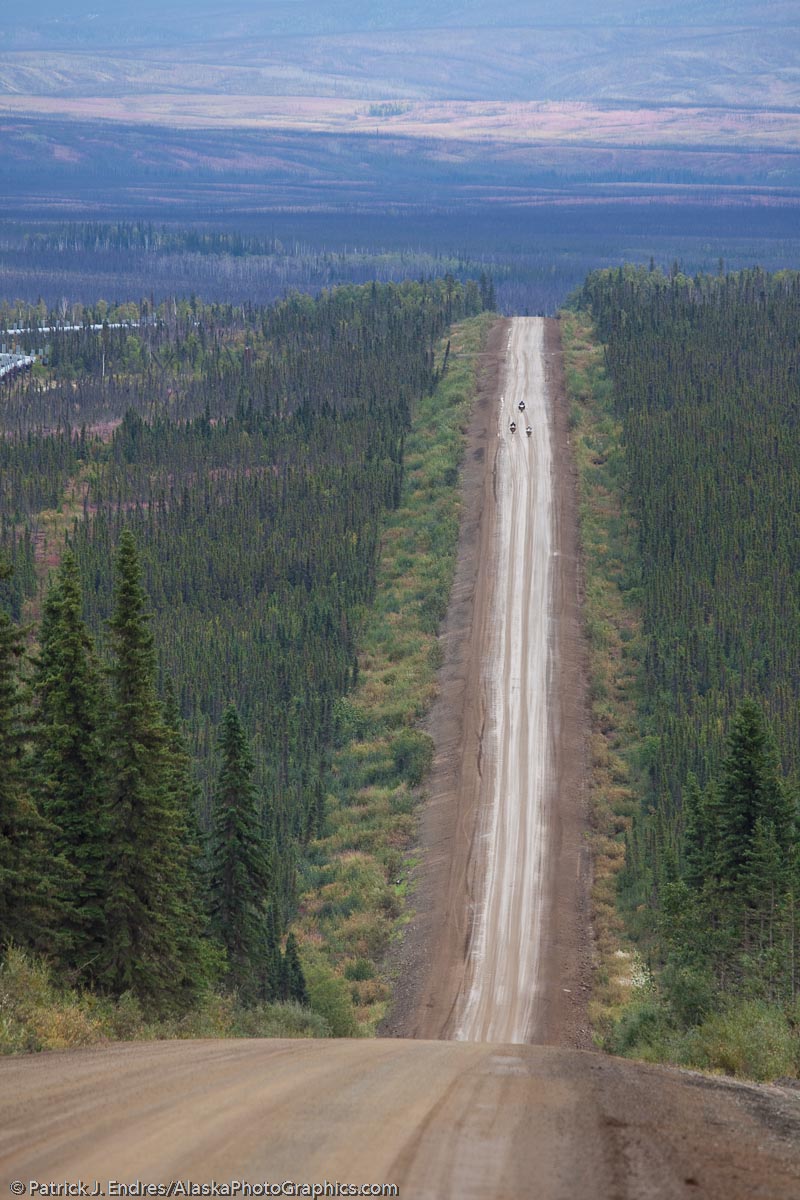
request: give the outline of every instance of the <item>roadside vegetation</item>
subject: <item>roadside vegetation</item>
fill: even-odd
[[[130,991],[117,998],[65,984],[63,975],[44,958],[11,946],[0,964],[0,1055],[95,1045],[112,1040],[140,1040],[241,1037],[261,1037],[310,1038],[331,1036],[331,1027],[325,1018],[297,1002],[260,1003],[248,1006],[238,1003],[233,995],[208,991],[199,1003],[179,1016],[159,1019],[147,1014],[139,1000]]]
[[[617,900],[620,873],[625,862],[625,838],[637,805],[636,763],[642,747],[637,704],[643,641],[635,525],[626,498],[622,425],[614,410],[612,388],[606,372],[603,351],[587,313],[563,311],[560,320],[566,386],[570,404],[570,436],[579,480],[579,519],[584,589],[583,612],[589,659],[591,734],[590,822],[593,863],[592,919],[596,954],[593,994],[589,1014],[596,1039],[602,1043],[642,975],[643,965],[627,934]]]
[[[601,961],[597,1035],[615,1052],[762,1079],[800,1073],[800,929],[797,918],[800,878],[797,772],[797,597],[787,581],[797,569],[797,386],[794,368],[800,283],[790,272],[771,277],[760,271],[691,279],[674,272],[628,268],[591,275],[577,302],[584,311],[564,318],[570,385],[577,411],[582,478],[594,478],[594,503],[582,512],[587,578],[587,622],[592,651],[595,741],[610,719],[618,728],[620,790],[609,807],[595,753],[595,814],[600,816],[598,889],[608,874],[605,837],[611,838],[618,904],[596,912]],[[606,505],[586,449],[606,468],[618,460],[613,503],[632,513],[629,563],[623,570],[597,549],[597,526]],[[622,602],[642,613],[628,637],[634,675],[622,694],[607,685],[616,672],[615,613]],[[610,965],[631,952],[606,945],[605,928],[625,929],[637,949],[625,990],[609,990]],[[611,454],[587,430],[583,406],[591,409],[588,430],[607,420]],[[594,378],[569,372],[569,355],[594,365]],[[576,334],[592,334],[586,311],[595,321],[594,347]],[[595,608],[599,596],[605,627],[597,630]]]
[[[405,474],[399,506],[387,514],[382,533],[375,597],[359,639],[358,687],[337,703],[339,745],[334,755],[326,806],[326,835],[310,844],[301,873],[300,915],[296,926],[305,960],[314,963],[330,989],[348,995],[359,1033],[372,1034],[385,1013],[392,985],[380,965],[391,942],[413,915],[413,896],[408,892],[409,853],[414,842],[420,787],[433,759],[433,741],[419,726],[434,698],[440,652],[437,631],[446,611],[455,567],[460,513],[457,479],[476,382],[475,354],[482,348],[492,317],[486,314],[456,326],[447,345],[439,348],[439,367],[446,353],[447,367],[435,390],[419,401],[405,448]],[[348,1023],[341,1032],[354,1031]]]

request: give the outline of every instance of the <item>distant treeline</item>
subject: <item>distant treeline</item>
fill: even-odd
[[[313,293],[345,283],[390,282],[451,276],[463,283],[477,281],[489,307],[495,308],[494,273],[508,275],[509,267],[468,255],[455,244],[444,247],[423,244],[413,229],[405,246],[365,239],[360,219],[354,215],[345,244],[339,244],[338,227],[334,221],[330,241],[323,228],[321,241],[313,241],[313,230],[284,228],[281,235],[187,224],[166,226],[143,221],[48,223],[45,228],[29,230],[10,223],[0,230],[0,289],[6,297],[0,305],[0,328],[25,326],[35,306],[37,325],[60,322],[80,323],[71,312],[96,308],[98,295],[147,297],[138,305],[141,311],[176,296],[203,295],[206,301],[269,303],[297,289]],[[50,310],[51,320],[45,320],[44,309]],[[11,295],[22,297],[12,304]],[[118,305],[105,305],[110,312]]]
[[[628,838],[624,889],[635,924],[645,922],[669,968],[665,976],[676,1012],[696,1020],[722,997],[738,995],[790,1002],[800,992],[800,820],[797,785],[800,762],[800,371],[800,274],[751,270],[729,275],[687,277],[676,266],[671,273],[628,267],[590,275],[578,300],[592,314],[606,353],[618,413],[623,419],[629,495],[638,531],[641,571],[623,583],[643,613],[641,700],[643,742],[639,757],[645,785],[641,809]]]
[[[268,304],[296,289],[313,293],[345,283],[394,282],[451,275],[463,283],[483,277],[492,282],[497,308],[506,313],[554,312],[593,269],[625,260],[647,262],[652,255],[664,267],[678,257],[686,271],[714,271],[721,257],[729,269],[759,263],[773,267],[800,266],[796,208],[787,202],[757,209],[720,200],[631,203],[619,202],[588,188],[556,193],[530,207],[478,201],[468,208],[442,211],[433,200],[410,211],[392,209],[248,213],[222,202],[211,212],[202,199],[187,192],[178,198],[183,223],[173,222],[159,203],[148,205],[142,218],[140,204],[116,197],[107,211],[132,215],[92,222],[52,220],[44,208],[34,222],[27,204],[24,215],[9,202],[0,228],[0,294],[57,310],[77,302],[92,306],[101,295],[110,300],[147,297],[157,305],[172,296],[202,295],[207,302]]]
[[[251,254],[270,255],[277,253],[302,253],[300,246],[286,247],[277,239],[247,235],[234,231],[169,228],[163,225],[157,227],[151,222],[122,222],[116,223],[83,222],[58,225],[45,231],[28,233],[24,237],[23,247],[29,251],[49,251],[60,252],[68,250],[94,251],[101,250],[143,251],[152,254],[184,252],[199,254],[224,254],[239,256]]]

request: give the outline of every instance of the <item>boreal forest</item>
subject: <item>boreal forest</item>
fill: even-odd
[[[691,1033],[720,1013],[742,1028],[771,1012],[776,1043],[794,1027],[800,984],[800,825],[798,779],[800,732],[800,621],[798,565],[800,561],[800,275],[750,270],[730,275],[685,277],[676,266],[671,273],[631,267],[591,274],[575,302],[591,315],[604,352],[611,410],[620,423],[623,454],[619,485],[626,499],[632,552],[617,579],[640,630],[628,647],[635,666],[639,739],[630,754],[638,797],[627,833],[619,896],[629,924],[659,981],[658,990],[628,1014],[617,1033],[616,1048],[657,1057],[692,1059]],[[718,1023],[714,1035],[723,1043],[732,1031]]]
[[[181,302],[82,307],[76,321],[41,307],[19,310],[23,340],[42,345],[44,362],[5,383],[0,398],[0,486],[3,564],[0,597],[0,940],[6,949],[43,954],[72,986],[134,1005],[150,1019],[181,1017],[211,988],[226,990],[241,1005],[308,1002],[306,982],[290,924],[297,904],[297,865],[310,841],[325,831],[327,778],[337,734],[337,704],[358,678],[357,636],[374,591],[382,516],[399,504],[405,439],[413,411],[447,365],[436,349],[452,323],[481,311],[490,296],[449,276],[435,282],[341,287],[314,299],[296,294],[268,308]]]
[[[373,1030],[389,993],[378,967],[402,908],[411,798],[432,760],[431,739],[410,728],[425,706],[373,716],[344,702],[359,684],[361,635],[373,601],[387,518],[401,504],[412,415],[448,374],[452,325],[496,306],[493,280],[445,276],[424,282],[347,285],[312,297],[295,293],[268,307],[179,300],[4,307],[4,324],[21,348],[39,352],[33,369],[4,380],[0,396],[1,748],[0,934],[9,962],[46,963],[61,982],[114,1007],[110,1028],[205,1031],[195,1015],[210,995],[228,997],[240,1032],[355,1033],[352,1004]],[[764,1021],[777,1043],[793,1045],[800,980],[798,488],[800,275],[757,270],[690,276],[633,265],[591,273],[571,303],[590,325],[604,380],[593,402],[616,432],[589,446],[592,466],[606,473],[600,507],[620,505],[604,572],[623,597],[624,629],[616,651],[597,637],[591,653],[622,660],[635,713],[628,731],[615,737],[613,704],[598,673],[591,680],[596,730],[612,741],[630,785],[608,831],[615,859],[613,916],[644,973],[636,993],[597,1025],[608,1049],[702,1066],[709,1039],[716,1038],[712,1065],[745,1071],[732,1048],[744,1029]],[[410,639],[435,669],[441,651],[419,639],[437,634],[450,586],[439,576]],[[396,677],[396,596],[382,625],[387,679]],[[590,529],[585,525],[589,641],[597,614]],[[335,945],[343,975],[320,973],[317,949]],[[454,444],[438,485],[453,495],[459,451]],[[352,806],[344,825],[331,817],[332,791]],[[456,510],[435,518],[455,536]],[[369,743],[383,719],[392,736]]]

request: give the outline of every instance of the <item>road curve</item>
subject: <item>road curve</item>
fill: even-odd
[[[496,556],[492,610],[493,643],[484,684],[488,694],[487,758],[493,763],[493,783],[478,845],[480,880],[468,957],[468,968],[455,1033],[458,1040],[517,1043],[529,1041],[536,999],[546,878],[548,789],[552,782],[548,684],[552,591],[553,507],[551,435],[544,367],[544,321],[540,317],[513,320],[507,350],[506,390],[498,414]]]
[[[385,1039],[365,1041],[203,1041],[127,1044],[0,1061],[0,1192],[7,1197],[11,1181],[80,1182],[110,1193],[106,1181],[168,1185],[170,1181],[276,1183],[394,1184],[404,1200],[494,1200],[642,1200],[696,1196],[709,1200],[787,1200],[800,1194],[800,1104],[788,1091],[730,1084],[560,1048]]]

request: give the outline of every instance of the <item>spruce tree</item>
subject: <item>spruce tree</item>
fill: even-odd
[[[121,536],[116,566],[114,609],[109,624],[114,661],[111,669],[110,768],[108,807],[109,850],[107,875],[106,942],[102,958],[101,981],[116,994],[130,990],[157,1012],[179,1009],[192,1003],[208,981],[214,967],[202,937],[204,918],[192,873],[192,840],[187,835],[185,798],[176,794],[175,761],[155,684],[156,672],[155,651],[135,540],[127,529]]]
[[[273,841],[268,841],[269,860],[273,867],[270,889],[271,898],[266,911],[266,946],[265,967],[261,975],[261,991],[264,998],[272,1000],[281,998],[284,978],[284,961],[280,946],[280,936],[285,924],[281,916],[277,895],[274,865],[276,861]]]
[[[207,890],[204,877],[202,837],[198,817],[201,789],[194,776],[191,756],[187,745],[184,726],[172,680],[167,677],[163,710],[166,728],[170,765],[168,778],[174,799],[176,811],[182,818],[184,829],[183,838],[192,867],[197,892],[206,910]]]
[[[303,1004],[308,1004],[308,996],[305,979],[302,969],[296,938],[294,934],[290,933],[287,938],[282,965],[282,994],[284,999]]]
[[[264,835],[256,790],[252,782],[254,764],[247,738],[236,709],[231,705],[224,714],[218,745],[222,760],[214,797],[210,891],[212,928],[227,953],[227,981],[245,1003],[274,993],[278,982],[274,977],[275,965],[270,936],[268,907],[271,878],[271,866],[267,843]]]
[[[781,913],[788,882],[788,864],[779,847],[772,822],[759,816],[748,850],[748,892],[746,898],[748,906],[748,950],[762,957],[773,950],[778,939]]]
[[[758,980],[761,991],[773,1000],[781,987],[788,996],[794,991],[796,934],[794,918],[796,843],[796,802],[781,775],[775,742],[760,706],[752,700],[743,701],[731,724],[724,766],[719,782],[711,780],[702,793],[692,776],[684,790],[683,883],[689,887],[683,904],[690,904],[697,916],[694,930],[683,913],[677,921],[674,902],[669,912],[665,896],[663,929],[669,942],[672,961],[693,956],[711,967],[722,989],[743,979]]]
[[[683,849],[683,878],[689,886],[698,891],[702,889],[710,878],[713,850],[713,839],[710,824],[709,807],[694,774],[690,774],[685,788],[682,793],[682,806],[684,826]]]
[[[24,938],[28,931],[33,882],[30,859],[26,852],[25,835],[26,831],[25,800],[21,767],[22,745],[17,674],[17,665],[23,651],[22,636],[6,611],[0,609],[0,946],[6,946],[11,940]],[[0,559],[0,580],[10,577],[10,570],[4,560]]]
[[[68,550],[46,596],[40,630],[40,649],[31,686],[36,703],[29,760],[34,796],[49,829],[48,841],[50,853],[67,861],[57,952],[62,961],[91,977],[104,940],[106,828],[103,800],[104,772],[103,738],[100,715],[106,704],[92,641],[81,616],[82,598],[75,557]]]
[[[39,814],[32,796],[24,761],[25,731],[30,718],[18,677],[19,664],[24,657],[23,634],[5,611],[0,610],[0,948],[13,941],[41,952],[52,952],[58,942],[58,930],[64,914],[63,894],[69,870],[61,857],[48,845],[47,838],[50,830]],[[10,567],[0,558],[0,579],[9,577]]]
[[[163,710],[167,737],[167,759],[165,777],[172,800],[177,838],[181,846],[187,875],[184,881],[185,895],[194,917],[181,931],[182,957],[187,964],[194,963],[194,971],[200,980],[217,981],[224,971],[223,956],[210,936],[208,883],[203,838],[198,820],[200,788],[194,776],[192,760],[188,748],[172,679],[166,680]]]
[[[746,699],[741,704],[732,722],[721,782],[718,808],[719,828],[716,869],[722,888],[729,891],[750,891],[759,884],[751,878],[751,843],[759,820],[770,823],[780,852],[787,864],[794,838],[794,803],[782,780],[776,745],[761,707],[752,699]]]

